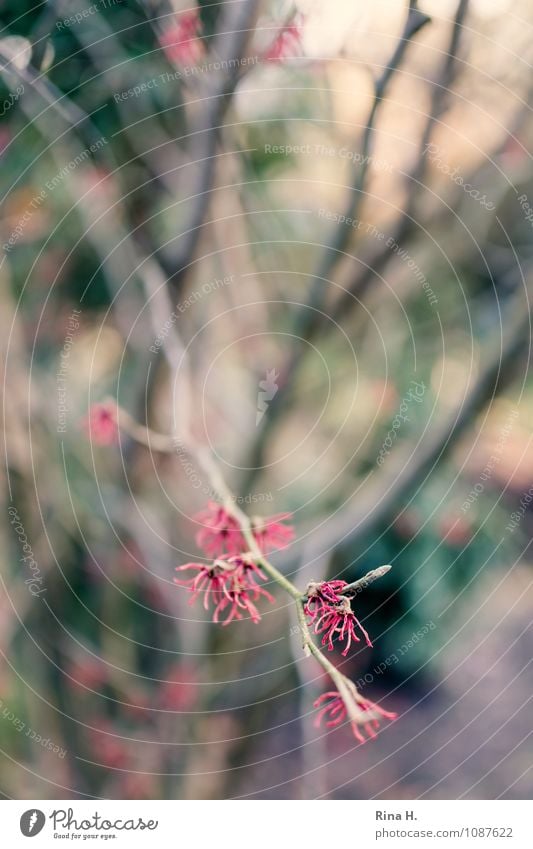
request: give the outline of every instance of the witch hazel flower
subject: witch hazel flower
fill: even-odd
[[[160,43],[170,60],[182,66],[194,65],[204,56],[204,46],[199,36],[201,29],[201,22],[198,8],[186,11],[179,15],[177,23],[168,29],[160,38]]]
[[[267,552],[288,546],[294,538],[294,528],[289,524],[290,514],[282,513],[267,518],[247,517],[234,502],[234,497],[226,485],[212,457],[193,442],[192,449],[206,472],[214,489],[223,493],[224,505],[212,501],[197,518],[202,526],[197,535],[197,542],[212,561],[208,563],[192,562],[177,567],[175,571],[194,573],[186,577],[175,577],[173,581],[189,591],[192,605],[202,596],[204,609],[211,611],[214,622],[226,625],[234,621],[248,618],[257,624],[261,619],[258,602],[275,600],[262,584],[269,578],[285,591],[296,605],[303,650],[307,657],[313,657],[332,680],[336,688],[321,695],[316,701],[318,725],[324,720],[330,728],[349,720],[355,736],[361,742],[370,737],[375,737],[381,719],[394,719],[396,715],[363,697],[353,682],[346,678],[315,643],[311,631],[322,636],[322,645],[331,651],[337,642],[345,645],[341,654],[346,655],[354,642],[361,642],[361,635],[371,647],[370,638],[351,608],[351,599],[361,590],[390,571],[391,565],[380,566],[349,585],[341,580],[311,582],[303,594],[267,557]],[[115,401],[92,406],[88,419],[89,436],[107,445],[118,437],[119,409]],[[154,432],[138,423],[124,411],[120,411],[120,427],[128,436],[143,446],[157,445],[157,450],[174,454],[176,446],[174,437]],[[119,745],[106,759],[120,762],[123,754]]]
[[[397,718],[397,714],[383,709],[372,701],[361,696],[356,689],[354,684],[348,679],[344,679],[344,685],[346,692],[344,696],[338,691],[331,691],[323,693],[314,703],[314,707],[320,708],[314,724],[318,727],[325,721],[326,727],[336,727],[345,723],[349,718],[353,735],[360,743],[364,743],[366,739],[372,739],[376,737],[382,719],[393,720]],[[366,732],[367,738],[363,737]]]
[[[262,597],[271,602],[275,602],[273,596],[247,576],[245,572],[235,569],[229,576],[224,586],[223,595],[214,612],[213,621],[218,623],[224,615],[223,625],[227,625],[234,620],[240,620],[248,616],[255,625],[261,620],[261,615],[255,603]]]
[[[194,517],[196,521],[202,524],[202,528],[196,533],[196,544],[204,551],[207,556],[216,558],[224,554],[232,556],[243,552],[247,547],[241,530],[237,522],[224,507],[214,502],[209,502],[205,511],[200,512]]]
[[[362,696],[353,682],[344,676],[312,641],[311,630],[322,637],[322,645],[333,651],[336,643],[344,644],[342,655],[346,656],[353,643],[360,643],[363,637],[368,646],[372,646],[370,637],[351,608],[351,600],[355,594],[389,571],[390,565],[378,567],[350,585],[344,580],[311,582],[303,594],[266,558],[267,550],[286,547],[293,540],[294,530],[287,522],[291,514],[279,514],[265,519],[249,518],[238,508],[231,505],[229,491],[224,505],[209,501],[206,510],[196,517],[203,525],[197,536],[198,545],[209,555],[215,558],[211,564],[190,563],[177,567],[176,572],[194,572],[191,578],[176,577],[173,581],[191,591],[191,605],[203,594],[203,607],[211,611],[213,622],[224,625],[247,618],[256,624],[262,619],[258,603],[265,599],[270,602],[275,601],[262,584],[269,578],[283,588],[297,604],[304,652],[314,656],[338,688],[322,694],[314,704],[318,708],[317,725],[325,720],[327,727],[334,727],[350,721],[355,738],[361,742],[376,736],[381,719],[394,719],[396,715]]]
[[[83,426],[90,440],[99,445],[110,445],[117,442],[119,430],[118,424],[117,407],[116,403],[112,400],[108,400],[103,402],[95,403],[90,407],[89,412],[83,421]]]
[[[351,647],[352,643],[361,641],[358,631],[362,634],[368,646],[373,647],[369,635],[355,615],[351,608],[350,598],[342,592],[348,585],[344,580],[335,580],[317,583],[312,581],[307,587],[307,599],[304,605],[304,612],[317,635],[322,635],[322,645],[327,645],[329,651],[334,650],[334,642],[346,643],[345,647],[341,654],[346,657]]]
[[[285,523],[292,518],[292,514],[288,513],[280,513],[266,519],[255,517],[251,518],[251,526],[252,532],[261,550],[265,553],[285,548],[294,540],[294,527]]]
[[[213,564],[189,563],[176,567],[176,571],[197,571],[196,575],[188,579],[173,578],[176,584],[187,587],[191,593],[189,604],[194,604],[198,598],[203,595],[203,607],[208,610],[211,602],[217,607],[222,598],[224,585],[227,578],[227,572],[231,567],[224,560],[216,560]]]
[[[301,53],[301,46],[303,17],[297,14],[293,20],[282,26],[282,27],[264,54],[265,59],[271,61],[279,61],[285,59],[294,57]]]
[[[200,595],[204,594],[203,606],[207,610],[212,602],[213,608],[213,622],[225,624],[248,617],[256,624],[262,619],[256,604],[261,597],[271,602],[275,600],[258,582],[267,580],[267,576],[253,558],[252,554],[242,554],[225,559],[220,557],[210,565],[191,563],[177,567],[176,571],[196,570],[198,574],[192,578],[184,580],[175,577],[175,584],[188,586],[192,593],[189,604],[194,603]]]
[[[194,516],[195,520],[203,525],[196,535],[197,545],[204,551],[207,556],[215,558],[224,555],[235,556],[246,551],[248,546],[238,522],[223,506],[215,502],[208,502],[207,509]],[[260,549],[264,553],[287,547],[294,538],[294,529],[285,523],[291,518],[291,514],[283,513],[268,518],[252,517],[250,524],[252,533]]]

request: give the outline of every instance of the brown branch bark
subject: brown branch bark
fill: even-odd
[[[415,226],[414,214],[416,202],[427,167],[427,157],[423,154],[431,139],[439,117],[442,113],[452,83],[455,77],[458,54],[464,20],[468,10],[469,0],[459,0],[453,24],[450,40],[440,74],[433,85],[429,113],[419,145],[414,166],[406,180],[407,188],[407,199],[406,204],[391,235],[394,241],[399,244],[410,235]],[[362,270],[336,303],[332,314],[333,320],[337,321],[351,309],[357,301],[363,298],[370,284],[389,261],[390,255],[386,250],[379,250],[364,265]]]
[[[325,302],[325,288],[329,277],[348,244],[351,231],[342,223],[338,223],[333,230],[328,243],[319,261],[311,283],[309,302],[298,311],[291,331],[295,339],[278,393],[270,404],[268,416],[264,417],[245,463],[247,470],[241,485],[241,493],[249,492],[263,463],[266,447],[277,424],[295,379],[306,348],[300,340],[313,338],[321,324],[321,311]],[[411,0],[402,34],[390,59],[374,85],[374,95],[361,143],[363,163],[360,167],[354,163],[351,183],[343,213],[346,218],[356,218],[362,201],[367,178],[376,120],[391,81],[399,69],[411,40],[431,19],[418,9],[416,0]]]
[[[363,487],[361,502],[355,506],[350,505],[342,509],[309,539],[318,558],[322,552],[349,542],[354,546],[363,541],[378,525],[386,521],[396,506],[414,489],[423,485],[432,472],[435,465],[448,453],[471,423],[473,418],[514,376],[513,365],[522,358],[527,362],[531,352],[531,330],[533,310],[533,280],[525,291],[520,291],[515,295],[506,316],[502,318],[502,336],[499,344],[488,345],[479,355],[480,370],[473,388],[461,403],[414,446],[392,455],[379,473],[371,473]]]

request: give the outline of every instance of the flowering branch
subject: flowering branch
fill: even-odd
[[[170,454],[186,448],[206,474],[220,502],[209,502],[207,509],[195,517],[202,526],[196,536],[197,543],[212,563],[188,563],[177,567],[176,572],[194,572],[192,577],[174,579],[176,584],[186,586],[191,593],[191,604],[203,595],[203,605],[206,610],[213,606],[213,621],[225,625],[248,616],[256,624],[262,619],[257,605],[260,600],[275,601],[261,583],[269,578],[289,595],[295,603],[304,653],[314,657],[333,682],[337,689],[322,694],[314,703],[319,709],[317,724],[326,719],[326,726],[341,725],[347,718],[357,740],[364,742],[362,731],[373,738],[381,718],[393,719],[396,715],[384,710],[360,694],[355,685],[335,666],[315,643],[311,632],[322,636],[322,645],[332,652],[338,643],[345,644],[341,655],[346,656],[354,642],[361,642],[361,635],[371,648],[370,637],[352,610],[351,601],[355,594],[389,571],[390,565],[379,567],[351,584],[341,580],[310,582],[303,593],[269,561],[267,552],[289,546],[294,536],[293,526],[287,525],[290,514],[281,514],[265,519],[246,515],[240,508],[210,452],[190,437],[185,447],[180,439],[155,432],[139,424],[112,400],[108,400],[91,408],[86,426],[92,439],[106,445],[118,438],[119,429],[147,448]]]

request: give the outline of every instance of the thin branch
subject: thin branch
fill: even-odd
[[[411,0],[402,34],[390,59],[374,85],[374,95],[362,140],[362,165],[353,164],[351,183],[343,215],[333,230],[328,243],[314,273],[308,302],[298,311],[291,332],[295,339],[284,370],[284,377],[277,394],[271,402],[268,416],[263,417],[262,424],[252,445],[245,465],[248,469],[241,486],[241,492],[249,491],[262,465],[267,444],[284,408],[286,399],[295,381],[299,367],[307,348],[300,341],[312,338],[321,324],[322,310],[325,300],[326,283],[349,241],[352,232],[343,222],[348,218],[356,218],[363,199],[371,158],[376,120],[390,83],[401,64],[409,44],[416,34],[430,21],[429,17],[418,9],[416,0]]]
[[[354,595],[367,588],[372,583],[382,577],[389,572],[392,567],[387,564],[369,572],[366,575],[343,588],[342,595]]]
[[[205,105],[191,129],[191,137],[194,141],[194,154],[196,162],[191,164],[189,171],[194,174],[191,196],[192,210],[185,230],[179,241],[179,249],[170,254],[172,267],[177,269],[170,279],[171,284],[179,290],[184,275],[195,253],[209,204],[214,181],[217,146],[221,128],[233,94],[239,81],[240,60],[243,55],[258,12],[259,0],[243,0],[243,2],[226,4],[220,16],[219,32],[215,36],[212,43],[212,50],[221,66],[228,71],[220,72],[218,83],[205,92],[202,99]]]
[[[186,449],[193,455],[205,471],[214,490],[218,492],[225,509],[237,522],[249,548],[249,552],[271,579],[290,595],[295,603],[304,652],[308,656],[313,656],[324,670],[331,678],[344,702],[350,721],[357,724],[363,724],[374,719],[379,719],[379,714],[367,709],[363,710],[357,706],[365,702],[364,698],[360,695],[354,683],[341,673],[314,642],[305,617],[304,605],[307,597],[268,560],[260,548],[254,535],[250,519],[237,505],[234,497],[227,485],[217,464],[209,451],[191,440]],[[172,451],[171,446],[176,447],[176,440],[170,437],[154,433],[141,426],[137,426],[129,416],[123,412],[117,416],[118,423],[134,439],[140,436],[144,445],[158,445],[160,450]],[[380,567],[347,588],[351,590],[363,589],[365,580],[367,585],[388,571],[391,567]],[[184,447],[180,441],[178,447]]]
[[[391,455],[391,462],[381,467],[383,471],[372,476],[364,485],[364,501],[354,510],[352,506],[344,508],[325,525],[313,538],[314,548],[318,553],[348,542],[353,545],[363,541],[369,533],[387,519],[395,504],[402,501],[416,485],[421,486],[432,471],[435,464],[455,445],[474,417],[484,406],[486,402],[512,378],[514,365],[524,354],[529,357],[531,350],[531,329],[533,309],[533,283],[529,284],[525,297],[523,291],[516,293],[508,310],[509,315],[502,318],[503,336],[500,344],[489,345],[479,354],[480,369],[474,386],[467,396],[426,439],[402,452]]]
[[[464,20],[468,10],[469,0],[459,0],[448,45],[440,74],[433,85],[429,112],[417,152],[414,166],[406,180],[408,192],[406,204],[391,235],[395,243],[399,244],[407,237],[414,226],[414,214],[416,201],[422,184],[428,161],[425,151],[431,139],[438,119],[441,114],[452,83],[455,77],[458,53],[461,41]],[[362,299],[371,282],[379,274],[390,258],[390,254],[384,250],[379,250],[369,261],[364,263],[361,271],[335,304],[332,314],[333,321],[337,321],[349,311],[358,300]]]

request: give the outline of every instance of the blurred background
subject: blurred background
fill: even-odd
[[[531,796],[531,574],[533,397],[529,367],[533,276],[532,51],[533,10],[527,0],[403,0],[267,2],[241,0],[187,5],[176,0],[4,0],[0,5],[1,354],[4,370],[0,622],[0,789],[5,798],[527,798]],[[210,447],[241,507],[254,516],[293,512],[296,541],[272,560],[303,589],[308,581],[339,577],[351,582],[384,562],[393,565],[388,575],[357,597],[356,610],[375,643],[334,660],[369,697],[400,714],[369,743],[358,745],[347,728],[315,729],[313,701],[327,685],[313,661],[303,657],[290,602],[278,587],[258,626],[246,620],[221,629],[173,583],[175,566],[197,559],[195,514],[211,496],[211,484],[193,458],[152,452],[122,433],[116,445],[89,439],[85,419],[92,404],[111,397],[137,421],[163,433],[179,433],[185,420],[198,441]]]

